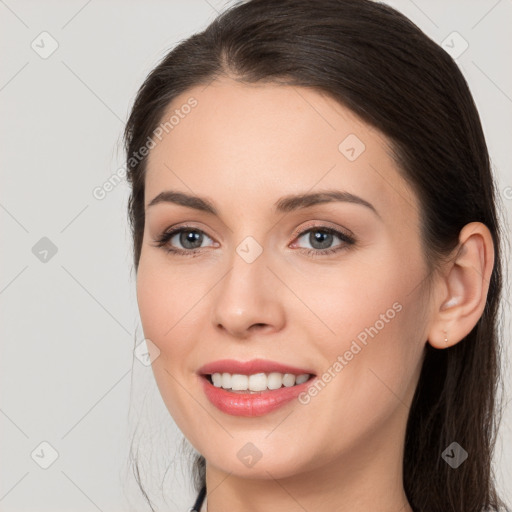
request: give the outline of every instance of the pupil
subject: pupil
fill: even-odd
[[[182,232],[180,238],[180,242],[185,248],[192,249],[197,248],[201,246],[202,238],[202,234],[194,231],[188,231],[186,232]],[[194,245],[194,242],[200,242],[196,245]],[[190,243],[192,244],[192,246],[186,245]]]
[[[331,239],[333,235],[332,234],[319,231],[310,233],[310,242],[313,247],[320,249],[324,249],[329,247],[332,241]],[[315,247],[315,243],[320,242],[320,247]]]

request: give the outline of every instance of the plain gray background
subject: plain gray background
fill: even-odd
[[[0,145],[1,165],[0,216],[2,239],[0,286],[1,329],[0,364],[0,511],[109,511],[150,510],[140,496],[127,464],[131,440],[134,435],[143,463],[143,477],[159,510],[184,511],[194,502],[187,467],[179,452],[181,437],[158,394],[151,369],[134,357],[133,347],[144,340],[136,303],[130,236],[126,214],[128,187],[124,181],[99,200],[92,194],[125,164],[119,138],[137,89],[154,64],[178,41],[205,27],[227,3],[210,0],[164,1],[112,1],[88,0],[54,1],[0,0]],[[451,41],[452,51],[462,52],[456,59],[470,86],[481,115],[506,217],[512,217],[512,179],[510,149],[512,130],[512,77],[510,66],[512,0],[449,1],[395,0],[389,3],[405,14],[437,42]],[[512,403],[508,403],[497,445],[495,467],[502,495],[512,502]],[[510,290],[507,293],[505,330],[510,341]],[[511,396],[510,373],[507,369],[507,398]],[[165,478],[164,492],[159,494],[158,485]],[[505,357],[509,360],[510,348],[505,346]]]

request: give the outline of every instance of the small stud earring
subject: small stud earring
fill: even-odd
[[[444,334],[445,332],[445,336],[444,341],[446,345],[448,343],[447,332],[446,330],[443,330]]]

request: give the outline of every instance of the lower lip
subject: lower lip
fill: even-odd
[[[282,387],[278,389],[252,393],[231,392],[219,387],[214,386],[206,377],[201,376],[202,383],[204,391],[208,399],[213,405],[223,412],[235,416],[241,416],[252,417],[265,415],[283,406],[299,396],[315,380],[314,376],[304,383],[288,387]]]

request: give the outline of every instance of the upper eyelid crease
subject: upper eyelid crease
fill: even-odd
[[[348,234],[342,229],[334,228],[324,225],[310,225],[295,234],[295,239],[301,238],[311,232],[316,231],[321,231],[329,233],[335,236],[344,243],[350,245],[357,243],[357,238],[352,234]],[[155,247],[165,247],[174,236],[184,231],[194,231],[199,232],[212,240],[214,240],[204,230],[188,225],[180,225],[167,231],[165,231],[155,239]],[[200,250],[200,248],[192,249],[186,249],[174,248],[167,251],[169,252],[191,254]],[[336,249],[337,245],[336,247],[317,251],[313,249],[307,250],[310,252],[316,252],[320,255],[323,253],[337,252],[343,249]]]
[[[285,196],[276,202],[273,209],[275,213],[286,213],[324,203],[341,202],[345,202],[362,205],[369,209],[380,219],[382,219],[379,213],[372,204],[356,195],[344,191],[334,190],[328,190],[319,192]],[[172,203],[201,211],[217,216],[219,216],[217,209],[209,199],[171,190],[167,190],[160,193],[151,200],[146,209],[160,203]]]

